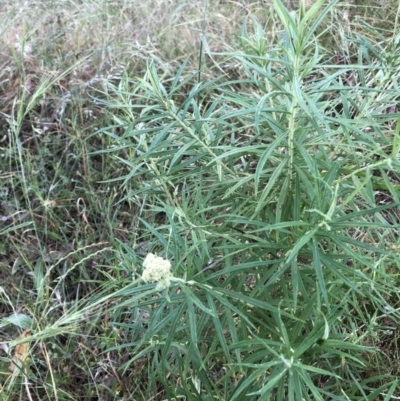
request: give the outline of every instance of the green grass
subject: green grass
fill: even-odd
[[[400,74],[399,11],[396,2],[360,4],[337,1],[255,3],[155,2],[132,4],[121,0],[112,3],[95,1],[78,6],[73,3],[40,2],[28,6],[3,5],[0,11],[6,17],[2,35],[0,174],[0,239],[1,309],[0,400],[294,400],[393,400],[399,398],[399,251],[400,125],[398,83]],[[171,285],[162,290],[142,279],[144,259],[150,252],[171,261]],[[13,358],[17,365],[12,375],[9,371]],[[29,342],[29,350],[17,346]]]

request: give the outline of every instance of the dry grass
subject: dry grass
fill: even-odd
[[[165,69],[166,74],[173,74],[185,58],[189,58],[193,72],[197,67],[202,34],[206,39],[211,52],[228,52],[237,48],[237,36],[245,16],[252,13],[261,24],[269,27],[271,44],[275,35],[275,21],[271,20],[271,3],[267,1],[232,1],[226,0],[205,2],[204,0],[192,1],[151,0],[147,2],[118,0],[112,1],[93,1],[80,3],[66,0],[3,2],[0,10],[4,24],[1,29],[0,66],[0,90],[3,94],[1,101],[9,105],[1,110],[6,113],[14,96],[23,87],[28,94],[33,92],[38,82],[46,75],[57,76],[72,66],[70,73],[63,79],[61,90],[65,92],[77,87],[88,86],[101,79],[119,78],[123,71],[128,71],[130,75],[141,75],[148,59],[158,59]],[[360,17],[374,25],[381,24],[389,32],[393,29],[394,15],[392,21],[387,14],[386,8],[395,12],[394,8],[376,0],[375,9],[371,1],[367,8],[353,0],[337,7],[332,19],[332,26],[338,20],[342,21],[341,25],[336,25],[333,37],[337,48],[350,51],[342,47],[346,33],[358,29]],[[297,2],[288,0],[287,4],[295,10]],[[370,9],[377,11],[371,17]]]

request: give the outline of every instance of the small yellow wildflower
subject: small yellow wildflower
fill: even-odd
[[[163,259],[162,257],[158,257],[151,253],[149,253],[146,257],[143,263],[144,270],[142,274],[142,279],[146,282],[151,282],[149,283],[157,282],[156,290],[161,290],[166,288],[170,286],[171,270],[171,263],[167,260]]]

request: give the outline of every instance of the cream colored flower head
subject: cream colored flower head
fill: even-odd
[[[170,283],[171,273],[171,263],[167,260],[163,259],[162,257],[158,257],[151,253],[149,253],[146,257],[143,263],[144,271],[143,269],[142,279],[146,282],[152,283],[157,282],[156,290],[160,290],[169,287]]]

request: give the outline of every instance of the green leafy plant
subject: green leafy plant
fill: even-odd
[[[307,10],[303,1],[298,15],[289,11],[277,0],[274,5],[282,29],[281,40],[273,46],[267,46],[263,31],[254,18],[246,19],[240,37],[244,52],[230,55],[239,61],[247,78],[234,82],[214,80],[187,87],[194,77],[184,77],[184,64],[172,80],[163,83],[158,76],[155,64],[150,65],[145,76],[127,89],[109,86],[106,106],[122,111],[115,118],[121,134],[113,135],[107,127],[98,132],[109,137],[112,144],[106,152],[112,157],[124,152],[127,157],[115,156],[129,167],[129,172],[119,179],[128,199],[137,199],[143,206],[138,245],[146,243],[172,261],[175,277],[182,277],[162,296],[144,300],[140,307],[151,305],[149,324],[143,336],[133,342],[135,357],[127,362],[126,368],[145,355],[153,360],[152,371],[164,385],[169,399],[183,396],[189,399],[270,399],[373,399],[385,389],[393,394],[395,382],[388,382],[379,387],[383,377],[363,378],[368,365],[365,355],[375,352],[354,330],[356,320],[370,325],[375,311],[397,317],[393,268],[397,258],[388,245],[393,238],[394,211],[398,205],[396,190],[399,125],[394,114],[384,112],[395,104],[397,96],[393,78],[399,74],[398,65],[386,63],[398,56],[393,47],[379,49],[365,37],[354,37],[357,65],[330,66],[317,38],[322,21],[336,4],[319,1]],[[383,189],[391,201],[381,206],[376,199],[376,189]],[[163,378],[171,376],[180,384],[173,386]],[[247,86],[246,92],[232,90],[235,85]],[[357,85],[349,83],[349,73],[357,77]],[[394,133],[389,127],[398,124]]]

